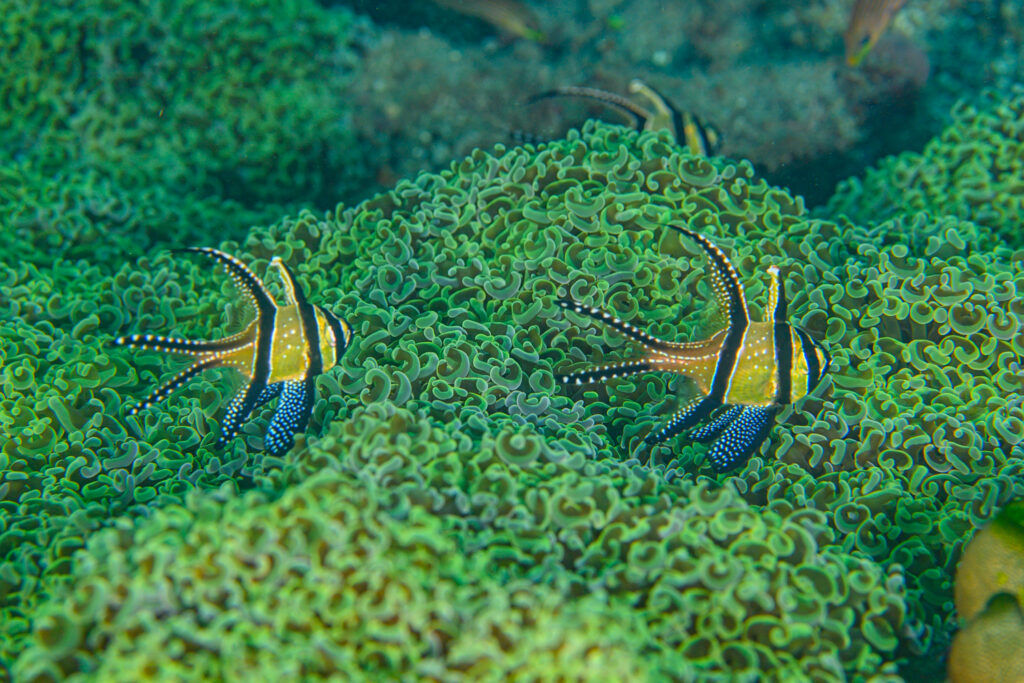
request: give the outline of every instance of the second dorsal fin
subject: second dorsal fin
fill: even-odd
[[[745,330],[749,322],[749,315],[743,286],[736,270],[724,252],[704,236],[681,226],[671,225],[670,227],[695,241],[707,255],[711,265],[711,278],[712,288],[716,301],[726,317],[726,325],[729,330]]]

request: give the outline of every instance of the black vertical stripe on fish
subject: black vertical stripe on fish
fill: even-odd
[[[725,287],[728,304],[728,328],[716,363],[709,396],[721,404],[728,391],[749,322],[742,287],[724,254],[703,236],[688,229],[673,225],[672,228],[696,241],[708,257],[718,277],[719,282]]]
[[[335,362],[339,363],[348,346],[348,340],[341,322],[338,317],[328,311],[321,309],[335,337],[335,349],[336,355]]]
[[[776,322],[773,327],[773,332],[776,373],[776,394],[774,398],[775,402],[781,404],[789,404],[792,399],[792,373],[793,353],[791,331],[791,326],[781,322]]]
[[[815,345],[808,335],[801,329],[793,327],[799,337],[802,350],[807,368],[807,388],[806,393],[809,394],[820,380],[821,369],[815,349]]]
[[[739,351],[742,347],[745,329],[737,331],[730,329],[717,359],[709,393],[709,397],[714,397],[719,404],[723,402],[731,384],[737,363]]]
[[[777,300],[772,314],[773,326],[773,342],[775,358],[776,380],[776,389],[775,402],[781,404],[787,404],[791,402],[792,392],[792,372],[793,354],[791,328],[787,321],[788,303],[784,282],[776,273],[777,287]]]
[[[252,370],[252,376],[248,384],[232,402],[222,422],[222,433],[218,442],[224,444],[236,434],[258,404],[259,398],[263,393],[271,374],[272,354],[276,322],[276,307],[272,306],[267,313],[259,316],[259,323],[255,347],[255,358]]]
[[[223,263],[227,268],[244,286],[256,304],[258,315],[263,316],[276,310],[276,304],[262,283],[246,266],[236,259],[216,249],[196,247],[188,247],[173,250],[178,253],[187,252],[202,254],[210,257]]]
[[[260,390],[265,387],[271,375],[273,358],[272,359],[274,340],[276,329],[276,318],[277,312],[276,307],[270,309],[268,313],[261,315],[258,319],[259,323],[256,343],[252,382],[259,385]]]
[[[775,306],[772,312],[772,319],[775,324],[787,324],[788,312],[788,300],[785,287],[777,268],[773,266],[775,275],[778,282],[778,288]]]

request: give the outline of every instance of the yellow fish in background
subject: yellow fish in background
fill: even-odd
[[[433,0],[435,4],[462,14],[480,19],[494,26],[507,34],[543,44],[547,42],[547,37],[541,29],[540,21],[531,9],[521,2],[514,0]]]
[[[851,66],[857,66],[877,42],[895,15],[905,4],[907,0],[856,0],[844,36],[846,63]]]

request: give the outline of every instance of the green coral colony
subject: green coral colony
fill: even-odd
[[[1019,219],[1024,188],[1024,95],[956,111],[954,125],[921,153],[886,161],[862,183],[848,182],[817,216],[798,199],[756,177],[750,165],[691,154],[665,132],[639,132],[593,122],[551,144],[475,152],[440,174],[424,173],[374,198],[320,217],[302,211],[209,254],[229,266],[256,300],[256,325],[220,277],[161,252],[130,265],[113,258],[81,258],[98,231],[136,228],[95,218],[117,212],[102,197],[138,197],[133,183],[105,195],[95,168],[63,177],[69,217],[50,231],[12,231],[12,254],[53,253],[0,263],[0,429],[0,672],[18,681],[198,679],[217,680],[899,680],[906,667],[941,660],[957,627],[951,581],[962,546],[1003,504],[1024,494],[1024,337]],[[717,293],[715,279],[741,283],[749,335],[767,324],[792,341],[791,400],[799,396],[798,360],[804,357],[806,397],[795,403],[765,398],[786,424],[760,453],[750,437],[732,475],[712,478],[698,467],[707,448],[653,443],[693,476],[677,477],[665,465],[643,466],[631,457],[690,386],[657,372],[579,386],[559,384],[560,370],[581,363],[610,365],[628,340],[656,339],[676,349],[710,337],[700,314]],[[218,373],[197,373],[179,397],[135,414],[124,397],[142,395],[165,370],[162,356],[107,345],[117,337],[136,346],[184,331],[222,342],[232,329],[255,329],[254,349],[270,311],[244,260],[255,273],[277,263],[287,301],[274,307],[274,332],[304,331],[305,358],[254,351],[249,364],[287,359],[294,367],[263,365],[263,381],[247,384],[240,408],[231,408]],[[48,170],[19,163],[6,171],[26,186],[12,224],[54,212]],[[206,364],[217,351],[169,336],[157,343]],[[251,408],[278,381],[295,383],[269,416]],[[559,303],[612,324],[594,328],[554,314]],[[728,407],[689,435],[708,436],[732,414]],[[829,366],[823,348],[832,352],[832,381],[810,393],[811,382]],[[1000,159],[999,174],[981,173],[978,159]],[[327,309],[343,312],[353,327],[331,324]],[[726,403],[716,382],[718,357],[707,395]],[[308,110],[327,111],[315,87]],[[288,447],[307,419],[312,435]],[[775,359],[776,389],[788,374]],[[130,147],[95,145],[118,156]]]

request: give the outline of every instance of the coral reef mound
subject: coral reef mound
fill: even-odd
[[[913,653],[943,647],[952,611],[952,563],[967,532],[1021,490],[1022,439],[1020,264],[1004,246],[966,256],[957,244],[994,238],[986,226],[953,217],[934,222],[901,217],[869,227],[812,219],[797,198],[756,178],[749,164],[693,157],[666,136],[591,124],[550,145],[476,152],[440,174],[422,174],[369,201],[319,217],[307,212],[252,232],[243,245],[222,245],[261,272],[276,255],[298,271],[312,301],[338,309],[353,323],[355,339],[340,368],[320,377],[310,435],[282,459],[260,455],[260,419],[225,451],[215,451],[216,418],[232,392],[215,373],[141,416],[125,418],[123,406],[169,370],[160,357],[103,348],[106,339],[130,332],[198,337],[237,329],[245,315],[224,275],[161,253],[111,272],[79,262],[4,265],[0,277],[15,296],[3,302],[6,397],[0,490],[5,526],[0,539],[0,652],[27,675],[170,665],[166,657],[211,668],[214,636],[236,625],[253,643],[226,637],[252,671],[265,638],[283,665],[318,677],[349,661],[360,670],[458,677],[486,655],[501,676],[555,649],[620,652],[623,675],[646,669],[683,680],[887,679]],[[633,457],[643,437],[687,395],[688,385],[655,375],[565,391],[554,383],[554,370],[624,356],[626,343],[614,333],[561,315],[556,295],[601,306],[661,337],[681,341],[701,333],[713,299],[700,252],[663,227],[672,221],[700,230],[731,254],[759,316],[771,264],[782,269],[794,321],[827,343],[836,360],[836,379],[826,391],[785,413],[767,446],[734,477],[709,478],[701,467],[705,448],[677,440],[656,449],[652,468]],[[342,535],[334,546],[317,528],[350,519],[396,549],[396,569],[380,571],[380,587],[413,597],[408,614],[375,613],[364,603],[338,613],[290,610],[280,597],[307,590],[293,574],[323,576],[327,592],[343,602],[356,599],[351,586],[318,566],[354,566],[370,540]],[[205,516],[238,530],[240,565],[218,547],[223,537]],[[456,631],[494,623],[474,651],[462,650]],[[337,640],[361,627],[393,635],[374,644]],[[484,594],[520,605],[500,614],[479,606]],[[213,582],[181,602],[183,586],[210,572]],[[212,639],[188,644],[179,632],[194,622]],[[284,643],[272,624],[301,620]],[[310,519],[291,515],[287,505],[305,500]],[[57,607],[70,599],[82,609],[62,618]],[[114,576],[109,592],[94,592],[103,576]],[[536,594],[518,599],[524,581],[537,585]],[[208,535],[184,552],[191,530]],[[262,492],[236,499],[239,487]],[[618,619],[626,628],[594,628]]]
[[[523,580],[504,582],[489,577],[493,556],[481,552],[466,560],[439,518],[419,508],[394,509],[380,505],[394,498],[348,475],[329,471],[311,478],[270,503],[263,494],[192,497],[187,507],[169,507],[135,528],[129,525],[99,533],[79,561],[74,591],[65,601],[42,606],[36,615],[33,643],[14,671],[19,680],[329,680],[392,680],[413,675],[417,680],[608,680],[645,680],[652,664],[640,658],[646,627],[626,605],[610,607],[596,595],[569,601],[555,589]]]
[[[886,158],[863,178],[853,178],[842,182],[823,213],[832,217],[843,215],[858,223],[876,223],[894,217],[923,211],[936,218],[951,216],[985,226],[1014,248],[1024,247],[1024,233],[1021,229],[1021,217],[1024,211],[1024,88],[1018,88],[1013,96],[992,92],[985,93],[978,103],[961,102],[954,110],[952,123],[920,153],[909,152]]]

